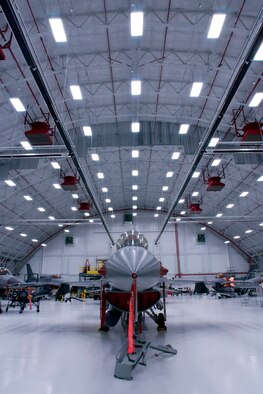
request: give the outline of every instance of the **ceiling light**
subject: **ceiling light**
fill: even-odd
[[[73,192],[72,196],[74,199],[78,199],[79,198],[78,194],[74,193]]]
[[[202,231],[206,230],[206,227],[201,227],[201,231]]]
[[[249,229],[244,232],[248,234],[250,233],[254,230],[251,229]]]
[[[132,176],[138,176],[138,170],[132,170]]]
[[[168,176],[168,178],[173,176],[173,171],[168,171],[166,175],[167,178]]]
[[[89,222],[92,223],[95,221],[93,219],[89,219]]]
[[[192,178],[198,178],[200,174],[200,172],[196,171],[198,172],[194,172],[192,176]]]
[[[155,215],[154,213],[154,217],[158,217],[160,215],[156,213]]]
[[[42,243],[41,246],[46,247],[47,245],[48,244]]]
[[[234,205],[234,204],[229,204],[225,207],[229,209],[235,206]]]
[[[132,122],[131,125],[131,130],[133,133],[137,133],[140,132],[140,123],[138,122]]]
[[[164,202],[165,198],[164,197],[160,197],[159,200],[159,202]]]
[[[139,156],[139,150],[132,150],[132,157],[134,158],[138,158]]]
[[[73,211],[77,211],[77,208],[73,206],[74,207],[71,207],[72,212]]]
[[[132,199],[133,201],[137,201],[138,197],[137,196],[133,196]]]
[[[36,239],[32,239],[32,242],[38,242],[38,240]]]
[[[86,213],[85,211],[84,216],[89,217],[90,215],[87,211]]]
[[[134,95],[141,95],[141,81],[139,80],[132,80],[131,83],[131,94]]]
[[[211,162],[211,166],[218,166],[220,164],[221,160],[222,159],[214,159],[212,163]]]
[[[244,197],[248,195],[250,193],[246,191],[245,191],[243,192],[238,196],[243,197]]]
[[[189,128],[189,124],[181,124],[179,131],[179,134],[187,134]]]
[[[112,213],[111,218],[115,218],[115,215],[113,214]]]
[[[70,85],[70,88],[72,96],[74,100],[81,100],[82,98],[82,94],[80,88],[80,86],[78,85]]]
[[[133,205],[132,208],[132,209],[136,210],[137,209],[137,205]]]
[[[104,187],[102,188],[102,192],[107,193],[108,192],[108,188]]]
[[[218,213],[216,216],[216,217],[220,217],[224,215],[222,213]]]
[[[200,95],[203,85],[203,83],[201,82],[194,82],[192,86],[192,88],[190,94],[191,97],[198,97]]]
[[[219,138],[215,137],[213,137],[212,139],[211,137],[210,143],[209,141],[208,147],[215,147],[219,141]]]
[[[28,201],[32,201],[33,200],[31,196],[27,195],[24,195],[24,199]]]
[[[95,161],[99,161],[99,155],[96,153],[92,153],[91,156],[92,160]]]
[[[52,216],[47,217],[51,220],[55,220],[55,218],[56,217]]]
[[[28,141],[20,141],[20,143],[25,150],[32,150],[33,149],[31,145]]]
[[[183,199],[181,199],[177,202],[180,204],[184,203],[185,200]]]
[[[112,201],[110,199],[106,198],[105,201],[106,203],[110,203]]]
[[[261,176],[257,179],[258,182],[262,182],[263,180],[263,175]]]
[[[14,229],[13,227],[7,226],[6,225],[5,229],[11,231],[15,230]]]
[[[142,36],[143,34],[143,16],[144,16],[143,12],[131,12],[130,17],[130,28],[131,36]]]
[[[97,173],[98,180],[99,179],[104,179],[104,174],[102,173]]]
[[[5,180],[4,182],[9,186],[13,187],[17,185],[11,180]]]
[[[226,244],[230,243],[230,241],[228,240],[223,242]]]
[[[181,218],[176,218],[176,221],[179,221],[177,222],[181,221]]]
[[[68,233],[71,232],[67,229],[66,229],[63,231]]]
[[[58,224],[58,227],[63,227],[63,224]]]
[[[192,197],[193,195],[194,197],[199,195],[199,192],[196,191],[192,193]]]
[[[258,61],[263,61],[263,42],[262,42],[253,60]]]
[[[113,211],[113,207],[109,207],[108,209],[109,211]]]
[[[83,126],[83,130],[84,136],[92,136],[92,130],[90,126]],[[93,160],[95,160],[94,158]]]
[[[61,167],[59,163],[55,161],[51,162],[52,167],[55,169],[60,169]]]
[[[157,210],[161,210],[161,206],[157,206],[156,209]]]
[[[250,102],[248,106],[251,107],[256,107],[260,104],[262,99],[263,99],[263,93],[261,92],[257,92],[259,93],[255,93],[255,94]]]
[[[186,211],[181,211],[180,213],[181,215],[185,215]]]
[[[25,237],[27,237],[27,234],[23,233],[20,233],[20,236]]]
[[[162,190],[164,191],[168,191],[168,186],[163,186]]]
[[[219,38],[221,32],[226,16],[226,14],[214,14],[210,25],[208,33],[207,38],[211,39],[215,39]]]
[[[237,235],[232,238],[236,239],[239,239],[240,237],[241,236]]]
[[[138,185],[132,185],[132,190],[138,190]]]
[[[56,189],[61,189],[61,186],[60,185],[55,183],[54,185],[53,183],[53,187]]]
[[[131,215],[133,216],[137,216],[137,213],[135,212]]]
[[[172,160],[176,160],[179,159],[180,155],[180,152],[173,152],[172,156]]]
[[[63,24],[62,19],[60,18],[49,18],[49,22],[51,27],[54,38],[56,42],[67,42],[67,39]]]
[[[44,212],[46,210],[42,207],[38,207],[38,209],[40,212]]]
[[[259,226],[263,226],[263,223],[260,223]]]
[[[207,222],[208,225],[212,225],[213,223],[214,222],[211,221]]]
[[[23,104],[19,98],[10,98],[10,101],[13,106],[17,112],[25,112],[26,110]]]

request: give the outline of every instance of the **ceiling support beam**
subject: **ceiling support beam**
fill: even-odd
[[[263,40],[263,25],[262,21],[263,13],[263,7],[260,12],[245,46],[237,62],[237,64],[233,71],[231,78],[223,94],[217,110],[212,118],[211,123],[206,132],[193,159],[192,164],[187,173],[181,186],[163,223],[160,231],[155,241],[155,245],[157,245],[162,234],[175,210],[179,200],[185,191],[191,178],[193,173],[202,159],[203,155],[207,148],[211,138],[218,128],[233,98],[245,76],[257,51]]]
[[[59,114],[59,112],[53,99],[46,82],[42,75],[40,67],[21,27],[14,7],[14,3],[8,0],[2,0],[1,5],[3,12],[10,27],[11,28],[28,66],[39,89],[41,94],[54,121],[62,139],[77,170],[85,188],[92,201],[95,208],[110,239],[113,245],[114,241],[110,233],[100,208],[90,187],[80,163],[76,150],[71,141],[71,139],[62,119]]]

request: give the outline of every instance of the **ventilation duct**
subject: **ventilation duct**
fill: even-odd
[[[188,207],[190,213],[196,214],[200,214],[202,211],[201,207],[200,209],[200,204],[198,203],[190,203],[190,205]]]
[[[51,136],[52,136],[52,131],[48,123],[38,121],[36,122],[30,123],[31,128],[32,129],[25,132],[25,135],[31,144],[31,145],[35,146],[46,145],[52,145],[53,143]]]
[[[74,191],[78,190],[77,184],[79,183],[79,179],[76,178],[76,176],[66,176],[65,175],[64,180],[61,184],[62,189],[66,191]]]
[[[263,141],[263,133],[262,126],[263,128],[263,123],[255,122],[251,122],[253,123],[247,123],[242,129],[244,133],[242,137],[242,142],[257,141]]]
[[[79,209],[77,209],[81,212],[85,212],[90,211],[91,207],[92,209],[92,204],[89,202],[80,202]]]
[[[212,176],[214,177],[209,177],[206,181],[207,185],[208,185],[206,190],[209,191],[221,191],[225,186],[225,184],[221,182],[221,178],[218,176]]]

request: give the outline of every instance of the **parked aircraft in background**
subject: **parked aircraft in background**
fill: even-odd
[[[32,269],[30,265],[31,264],[26,264],[27,270],[27,274],[26,274],[24,279],[26,283],[32,283],[30,282],[37,283],[41,282],[46,284],[50,283],[52,285],[53,283],[56,287],[63,283],[65,283],[65,280],[60,276],[62,275],[54,274],[43,274],[33,273]]]

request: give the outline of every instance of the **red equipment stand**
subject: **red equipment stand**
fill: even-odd
[[[101,287],[100,306],[100,328],[97,330],[100,331],[106,332],[109,331],[109,327],[106,326],[106,297],[105,288],[105,284],[102,283]]]

